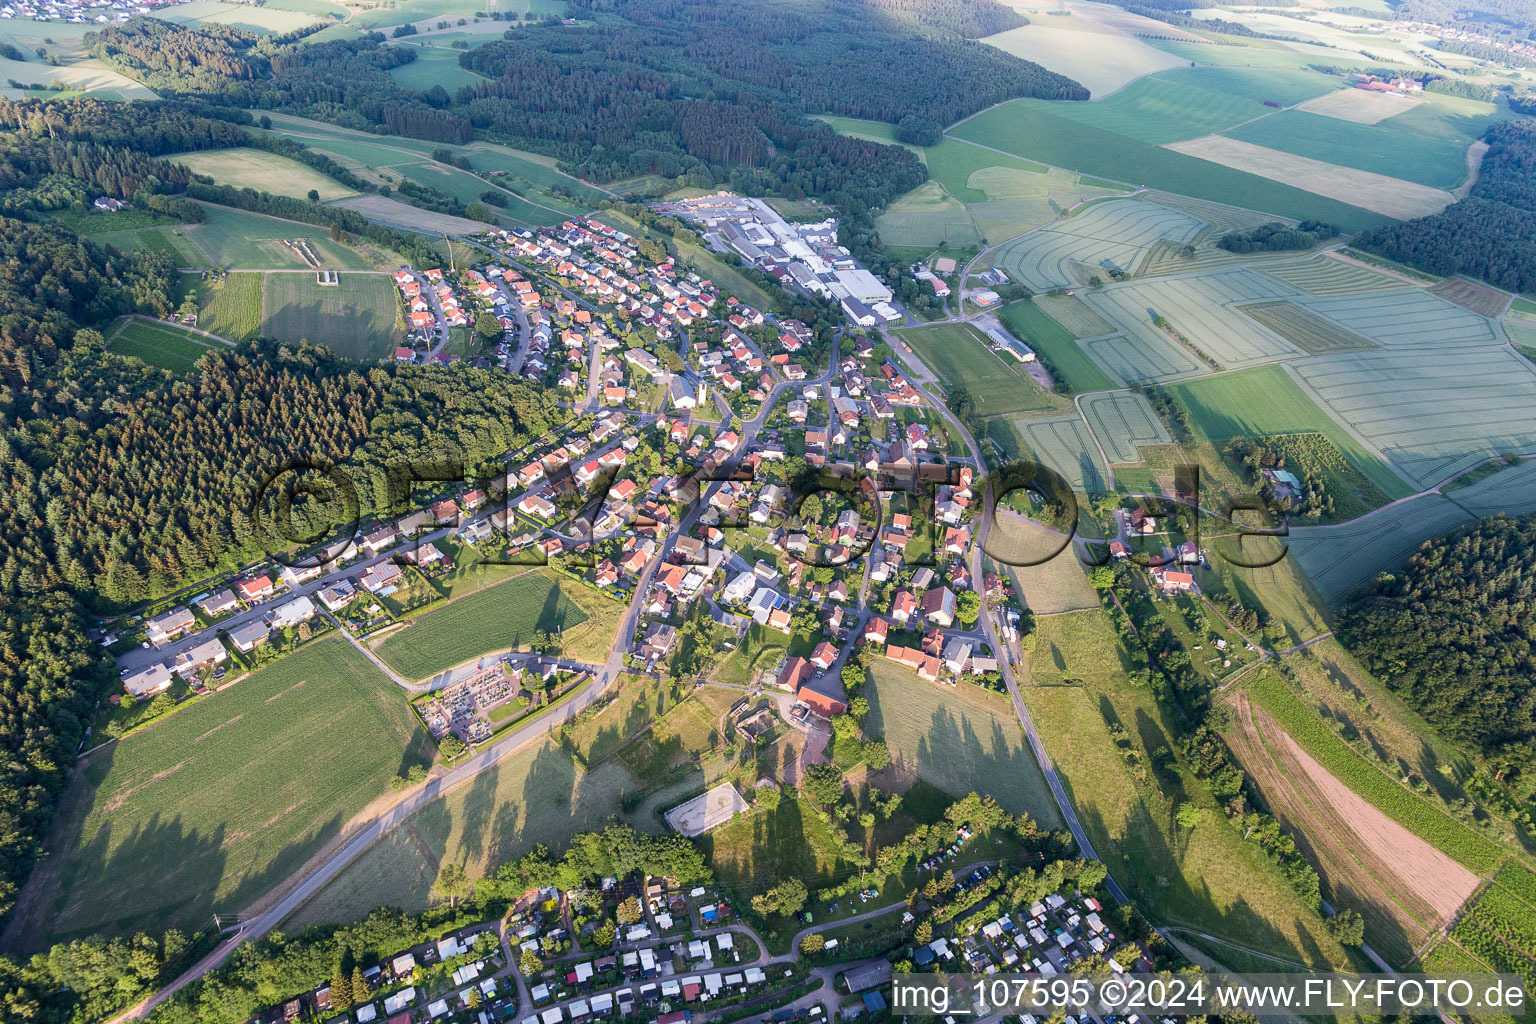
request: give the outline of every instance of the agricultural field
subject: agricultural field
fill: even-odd
[[[1162,317],[1200,353],[1226,369],[1250,366],[1297,354],[1297,350],[1278,335],[1253,325],[1236,306],[1241,303],[1261,302],[1286,297],[1289,289],[1254,271],[1243,268],[1185,277],[1153,279],[1118,285],[1087,294],[1086,302],[1105,319],[1123,325],[1150,348],[1157,348],[1169,335],[1154,323],[1155,317]]]
[[[1356,753],[1276,677],[1266,672],[1243,681],[1242,688],[1258,708],[1280,725],[1301,750],[1352,792],[1430,846],[1479,875],[1489,875],[1506,857],[1507,852],[1498,844],[1458,822]]]
[[[49,87],[45,93],[6,85],[0,86],[0,94],[9,99],[94,97],[104,99],[137,100],[152,100],[160,98],[153,90],[93,59],[73,61],[59,66],[52,66],[32,61],[21,62],[0,57],[0,84],[15,81],[30,85],[35,83]],[[43,42],[41,37],[32,37],[23,44],[21,33],[12,32],[18,43],[30,51]],[[47,23],[46,33],[50,39],[60,35],[58,23]],[[64,90],[53,90],[54,82],[65,86]],[[17,23],[6,21],[7,28]]]
[[[1056,807],[1006,697],[965,685],[955,689],[927,683],[908,670],[882,659],[870,666],[870,681],[861,692],[872,706],[864,722],[866,732],[884,737],[897,764],[958,798],[974,791],[990,793],[1009,813],[1026,813],[1046,827],[1060,827]]]
[[[1265,265],[1262,272],[1310,296],[1319,297],[1331,297],[1403,289],[1404,282],[1356,263],[1326,255],[1319,255],[1302,261]]]
[[[1224,132],[1226,137],[1317,161],[1411,182],[1437,189],[1455,188],[1466,176],[1466,145],[1404,133],[1387,124],[1361,124],[1299,110],[1287,110]]]
[[[88,757],[66,801],[44,876],[33,881],[58,896],[33,905],[34,920],[23,931],[35,947],[86,933],[200,929],[213,911],[237,913],[284,881],[372,801],[387,794],[389,780],[413,765],[431,763],[432,747],[397,687],[343,640],[329,637]],[[124,878],[152,878],[156,885],[123,885]]]
[[[307,340],[328,346],[341,355],[366,361],[390,357],[401,336],[400,303],[391,279],[383,274],[342,273],[338,285],[320,286],[312,272],[266,274],[262,298],[262,334],[283,341]]]
[[[1144,395],[1123,391],[1085,396],[1079,403],[1090,427],[1112,463],[1131,464],[1141,462],[1140,446],[1173,443],[1168,431]]]
[[[1075,414],[1033,419],[1014,420],[1014,426],[1039,462],[1060,474],[1077,494],[1095,495],[1108,491],[1102,459],[1092,433],[1081,417]]]
[[[210,263],[203,253],[187,239],[182,226],[163,226],[107,231],[89,234],[90,239],[100,245],[111,245],[126,251],[147,251],[163,253],[172,258],[179,267],[202,269],[209,267]]]
[[[125,317],[117,321],[107,333],[107,350],[121,354],[136,357],[151,365],[158,366],[179,374],[191,372],[198,358],[207,352],[225,348],[217,342],[197,334],[168,324]]]
[[[1122,88],[1140,76],[1182,65],[1186,62],[1130,35],[1094,33],[1090,41],[1087,26],[1057,27],[1055,23],[1073,20],[1035,17],[1028,25],[984,37],[980,40],[1018,57],[1038,63],[1083,84],[1095,99]]]
[[[930,180],[892,202],[876,219],[876,227],[883,241],[889,245],[930,247],[943,244],[951,248],[974,248],[982,242],[982,236],[965,205],[948,194],[938,182]]]
[[[361,270],[373,269],[359,254],[330,240],[328,229],[209,204],[201,204],[205,212],[205,222],[182,228],[185,235],[207,258],[213,266],[236,270],[312,269],[293,249],[283,243],[283,239],[306,239],[323,262],[323,266],[330,269]]]
[[[1510,302],[1510,294],[1464,277],[1450,277],[1427,289],[1432,293],[1482,316],[1493,318],[1501,318]]]
[[[406,678],[424,679],[481,655],[527,645],[536,630],[561,635],[563,656],[580,660],[605,661],[620,615],[620,605],[557,576],[552,570],[537,568],[422,614],[378,644],[377,655]]]
[[[1115,328],[1095,313],[1079,296],[1060,294],[1036,295],[1031,302],[1047,315],[1049,319],[1064,328],[1073,338],[1082,339],[1096,337],[1114,333]],[[1047,329],[1042,333],[1055,333]]]
[[[410,63],[391,69],[387,74],[404,88],[425,91],[436,85],[440,85],[451,94],[463,86],[472,86],[487,79],[461,66],[458,57],[464,51],[446,47],[425,45],[413,47],[417,55],[416,59]]]
[[[1054,373],[1059,373],[1070,390],[1078,394],[1112,389],[1117,386],[1084,351],[1073,336],[1073,331],[1049,313],[1055,309],[1071,312],[1072,323],[1080,327],[1096,321],[1102,323],[1091,310],[1074,297],[1062,297],[1061,303],[1077,303],[1073,306],[1046,306],[1047,296],[1024,300],[1008,304],[999,311],[999,316],[1009,332],[1042,355]]]
[[[246,341],[260,334],[262,319],[264,273],[231,273],[219,280],[194,282],[199,294],[200,307],[198,323],[200,329],[235,342]]]
[[[186,166],[195,172],[213,178],[216,183],[303,199],[312,190],[318,192],[320,201],[326,202],[356,194],[353,190],[300,162],[274,153],[248,147],[238,147],[230,149],[201,151],[170,155],[167,159]]]
[[[1078,559],[1074,549],[1069,548],[1056,557],[1037,565],[1009,567],[1009,571],[1025,606],[1038,616],[1093,609],[1099,608],[1099,596],[1088,581],[1087,570]]]
[[[1083,342],[1082,346],[1096,363],[1123,384],[1151,384],[1210,372],[1210,368],[1201,362],[1187,349],[1161,330],[1148,327],[1132,333],[1122,333]]]
[[[1324,434],[1356,469],[1392,498],[1404,497],[1415,490],[1354,436],[1323,412],[1281,366],[1266,366],[1168,385],[1169,392],[1188,410],[1194,431],[1220,448],[1230,438],[1283,433],[1314,432]]]
[[[1286,341],[1297,350],[1308,355],[1323,355],[1380,349],[1380,346],[1290,301],[1281,300],[1255,303],[1239,307],[1243,313]]]
[[[1479,477],[1463,486],[1454,483],[1443,492],[1466,510],[1480,517],[1502,514],[1515,516],[1526,515],[1536,510],[1536,461],[1525,461]]]
[[[1333,905],[1355,908],[1367,917],[1368,940],[1395,964],[1405,965],[1433,931],[1452,919],[1459,907],[1479,886],[1478,876],[1388,817],[1325,770],[1240,691],[1233,699],[1234,722],[1223,734],[1245,770],[1253,778],[1270,809],[1302,845],[1305,853],[1320,871]]]
[[[954,137],[999,149],[1006,153],[1114,181],[1137,184],[1215,202],[1259,210],[1298,220],[1316,219],[1337,224],[1351,232],[1389,222],[1385,216],[1296,187],[1071,120],[1053,108],[1048,112],[1021,99],[988,110],[951,129]]]
[[[1324,94],[1296,105],[1296,109],[1317,115],[1331,117],[1358,124],[1374,125],[1388,118],[1407,113],[1426,102],[1421,98],[1393,92],[1378,92],[1356,88],[1343,88]]]
[[[1378,573],[1399,565],[1423,543],[1475,518],[1460,506],[1440,495],[1430,493],[1368,517],[1337,526],[1293,527],[1285,544],[1325,601],[1335,605],[1361,585],[1373,579]]]
[[[343,208],[350,209],[369,217],[411,230],[423,232],[446,232],[462,235],[474,234],[486,230],[487,225],[471,220],[433,212],[383,196],[373,195],[360,195],[355,197],[340,200],[332,204]]]
[[[1409,219],[1439,212],[1453,200],[1451,193],[1435,187],[1362,169],[1330,163],[1311,157],[1263,146],[1232,134],[1215,134],[1166,144],[1165,149],[1235,171],[1268,179],[1281,185],[1303,188],[1321,197],[1394,219]]]
[[[1110,269],[1133,273],[1148,248],[1158,240],[1166,239],[1181,243],[1191,242],[1205,225],[1202,220],[1166,207],[1132,200],[1107,199],[1087,207],[1066,220],[1024,236],[1002,246],[993,257],[993,265],[1007,271],[1014,280],[1039,293],[1056,288],[1081,288],[1092,274],[1108,279]]]
[[[217,0],[193,0],[187,3],[157,9],[155,16],[163,20],[185,25],[210,24],[228,25],[261,35],[282,34],[313,24],[317,19],[315,14],[291,8],[257,6],[243,3],[224,3]]]
[[[986,336],[970,325],[957,323],[907,329],[898,332],[924,363],[938,374],[947,388],[963,386],[969,390],[978,413],[984,416],[1005,415],[1056,409],[1062,404],[1057,398],[1041,389],[1015,359],[993,352]]]

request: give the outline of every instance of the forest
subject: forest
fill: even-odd
[[[1501,770],[1502,778],[1527,799],[1536,789],[1536,655],[1532,651],[1531,622],[1536,621],[1536,518],[1499,518],[1488,520],[1423,546],[1399,572],[1385,574],[1343,611],[1339,632],[1353,653],[1421,715],[1456,740],[1482,752]]]
[[[1323,241],[1337,237],[1341,229],[1336,225],[1315,221],[1306,221],[1294,226],[1279,221],[1267,223],[1244,231],[1235,231],[1222,236],[1218,243],[1219,247],[1230,252],[1243,253],[1300,250],[1309,249]]]
[[[1483,136],[1490,146],[1483,159],[1479,178],[1467,198],[1457,201],[1438,214],[1369,230],[1356,237],[1353,243],[1363,249],[1441,276],[1464,274],[1511,291],[1536,290],[1536,120],[1526,119],[1493,125]]]

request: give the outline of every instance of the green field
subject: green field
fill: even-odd
[[[209,351],[221,350],[225,347],[212,340],[168,324],[150,322],[125,317],[119,320],[107,333],[107,347],[109,351],[139,358],[145,362],[181,374],[190,372],[198,358]]]
[[[440,85],[451,94],[462,86],[470,86],[487,80],[483,77],[460,66],[459,61],[460,50],[445,47],[429,46],[411,47],[417,54],[416,61],[391,69],[387,74],[403,87],[424,92],[435,85]]]
[[[355,12],[352,24],[364,28],[385,27],[437,18],[455,22],[460,17],[471,18],[485,13],[487,6],[480,0],[395,0],[387,6],[381,5]],[[560,0],[513,0],[498,5],[495,10],[516,13],[521,17],[530,13],[542,16],[550,14],[561,15],[565,14],[565,4]]]
[[[1366,125],[1300,110],[1287,110],[1225,132],[1228,137],[1341,166],[1351,167],[1439,188],[1453,188],[1466,177],[1465,144],[1406,134],[1383,124]]]
[[[247,147],[193,152],[172,155],[166,159],[185,165],[195,172],[213,178],[216,183],[303,199],[312,189],[318,193],[320,201],[324,202],[356,194],[353,190],[298,161],[259,149]]]
[[[207,217],[203,223],[184,227],[184,233],[214,266],[232,269],[310,269],[303,259],[291,248],[283,244],[283,239],[307,239],[323,262],[324,268],[350,270],[374,269],[358,253],[329,239],[329,229],[208,204],[201,204]]]
[[[954,129],[956,137],[1045,163],[1129,183],[1137,183],[1179,194],[1263,211],[1298,220],[1317,219],[1341,225],[1348,232],[1389,223],[1389,218],[1295,188],[1078,122],[1022,101],[1013,101],[988,110]]]
[[[968,324],[955,323],[908,329],[897,332],[927,366],[940,376],[948,390],[961,385],[969,390],[979,415],[988,416],[1057,409],[1062,405],[1061,401],[1036,385],[1018,361],[993,352],[985,335]]]
[[[93,233],[89,235],[92,241],[102,245],[111,245],[128,252],[143,251],[163,253],[173,259],[179,267],[206,268],[211,264],[203,253],[187,239],[183,228],[179,226],[160,226]]]
[[[340,355],[368,360],[390,357],[401,336],[399,300],[391,278],[381,274],[342,274],[336,286],[320,286],[312,272],[266,274],[262,299],[262,334],[283,341],[307,340],[329,346]]]
[[[431,741],[418,729],[402,693],[341,638],[325,639],[89,757],[62,810],[60,837],[47,863],[46,893],[24,933],[35,948],[76,935],[203,928],[213,910],[238,913],[290,876],[370,801],[387,793],[389,778],[431,758]],[[124,884],[134,879],[155,879],[155,884]]]
[[[1072,334],[1034,302],[1025,300],[1008,304],[998,313],[1009,331],[1043,356],[1053,373],[1059,373],[1073,393],[1081,394],[1089,392],[1110,390],[1118,386],[1081,348]]]
[[[199,328],[234,342],[249,340],[260,333],[262,321],[264,275],[257,273],[232,273],[220,280],[197,282],[200,301]]]
[[[377,651],[382,659],[409,679],[423,679],[484,654],[528,644],[536,630],[562,635],[564,656],[581,660],[605,661],[621,611],[619,604],[560,578],[550,569],[530,571],[423,614],[379,644]]]
[[[1111,462],[1124,464],[1141,462],[1140,448],[1144,446],[1173,444],[1173,440],[1145,395],[1126,391],[1105,394],[1094,394],[1081,399],[1080,406],[1094,434],[1104,448]]]
[[[1108,491],[1103,462],[1091,431],[1080,415],[1075,412],[1067,415],[1044,418],[1015,420],[1014,425],[1030,450],[1040,463],[1054,470],[1067,481],[1074,493],[1093,495]]]
[[[1282,433],[1315,432],[1325,435],[1359,472],[1394,499],[1413,493],[1413,488],[1338,423],[1325,414],[1300,388],[1284,369],[1277,366],[1264,366],[1166,386],[1168,391],[1187,408],[1194,431],[1219,447],[1233,437]]]
[[[192,25],[201,24],[227,25],[262,35],[285,33],[314,23],[317,16],[310,12],[291,7],[266,7],[243,3],[223,3],[216,0],[194,0],[188,3],[168,6],[157,10],[156,16],[175,23]]]
[[[1059,827],[1059,814],[1006,697],[966,686],[958,691],[925,682],[908,670],[881,659],[870,667],[870,680],[861,694],[869,700],[870,711],[863,724],[867,733],[884,736],[897,763],[957,798],[974,791],[990,794],[1010,813],[1026,813],[1046,827]]]

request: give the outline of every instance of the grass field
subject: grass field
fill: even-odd
[[[1349,232],[1388,223],[1383,216],[1248,173],[1237,171],[1088,125],[1030,105],[1027,101],[1014,101],[984,112],[953,130],[958,138],[1079,172],[1247,208],[1254,208],[1298,220],[1317,219],[1339,224]]]
[[[191,372],[197,359],[207,352],[225,348],[217,342],[169,324],[153,323],[125,317],[116,322],[107,333],[107,347],[109,351],[138,358],[151,365],[158,366],[179,374]]]
[[[384,275],[340,274],[338,286],[319,286],[313,273],[297,273],[275,273],[266,276],[262,299],[262,334],[283,341],[307,340],[325,344],[341,355],[364,360],[389,357],[401,336],[399,301],[391,279]]]
[[[262,35],[285,33],[312,24],[317,18],[313,13],[293,8],[275,7],[270,8],[240,3],[224,3],[217,0],[193,0],[188,3],[171,6],[157,12],[156,16],[175,23],[192,25],[203,24],[227,25]]]
[[[1048,314],[1039,301],[1023,300],[1006,305],[998,314],[1010,332],[1045,357],[1053,372],[1060,374],[1071,391],[1078,394],[1114,389],[1117,385],[1079,346],[1072,332]]]
[[[328,638],[90,757],[62,812],[62,837],[48,863],[56,897],[39,906],[27,939],[36,946],[73,935],[202,928],[212,911],[239,912],[293,873],[368,803],[388,792],[388,780],[413,764],[430,762],[431,743],[417,727],[401,692],[344,641]],[[155,885],[124,885],[124,878],[152,878]]]
[[[173,259],[178,267],[206,268],[211,265],[204,253],[188,240],[182,227],[168,225],[89,234],[91,240],[103,245],[113,245],[125,251],[147,251],[163,253]]]
[[[235,342],[248,340],[260,333],[262,321],[264,275],[257,273],[232,273],[219,280],[197,283],[200,301],[199,328]]]
[[[982,237],[965,205],[945,192],[938,182],[929,180],[890,204],[877,218],[876,225],[882,240],[888,244],[930,247],[945,244],[952,248],[975,247],[981,243]]]
[[[1404,133],[1387,124],[1376,125],[1362,124],[1299,110],[1287,110],[1225,132],[1228,137],[1336,165],[1353,168],[1442,189],[1455,188],[1466,176],[1465,145]]]
[[[195,172],[213,178],[217,183],[303,199],[307,197],[310,190],[318,192],[320,201],[324,202],[353,195],[354,191],[300,162],[274,153],[248,147],[238,147],[232,149],[201,151],[172,155],[166,159],[185,165]]]
[[[926,683],[910,671],[880,659],[870,669],[871,680],[862,692],[872,707],[863,724],[867,732],[885,737],[896,763],[958,798],[972,791],[989,793],[1010,813],[1026,813],[1049,828],[1059,827],[1058,812],[1006,698],[968,687],[957,690]]]
[[[969,390],[979,414],[984,416],[1003,415],[1057,408],[1061,402],[1033,382],[1020,363],[993,352],[984,334],[967,324],[944,324],[903,330],[898,333],[931,370],[937,373],[949,390],[960,384]]]
[[[1087,571],[1076,556],[1075,550],[1069,549],[1054,558],[1037,565],[1013,567],[1009,570],[1013,577],[1026,607],[1038,615],[1044,615],[1097,608],[1099,603],[1097,593],[1088,582]]]
[[[359,254],[330,240],[328,229],[202,203],[207,218],[203,223],[184,227],[184,233],[207,257],[214,266],[232,269],[311,269],[295,251],[282,243],[283,238],[307,238],[326,268],[350,270],[373,269]]]
[[[802,798],[781,800],[771,812],[765,808],[744,813],[698,840],[719,880],[745,901],[789,878],[801,879],[812,892],[829,886],[859,872],[855,865],[838,861],[837,848],[824,821],[816,815],[813,808]]]
[[[1300,388],[1284,369],[1276,366],[1265,366],[1166,386],[1189,412],[1194,431],[1219,446],[1233,437],[1298,432],[1318,432],[1327,437],[1352,465],[1393,499],[1412,493],[1413,489],[1343,427],[1326,415]]]
[[[429,46],[411,47],[417,55],[416,60],[392,69],[387,74],[404,88],[425,91],[436,85],[440,85],[451,94],[463,86],[470,86],[487,80],[481,76],[459,65],[460,50],[445,47]]]
[[[378,645],[379,657],[409,679],[423,679],[484,654],[526,645],[536,630],[561,635],[563,655],[580,660],[605,661],[621,611],[620,605],[557,576],[551,569],[530,571],[419,616]]]

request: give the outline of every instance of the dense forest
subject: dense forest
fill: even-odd
[[[1386,574],[1343,611],[1340,634],[1355,654],[1424,717],[1458,741],[1482,750],[1525,798],[1536,792],[1536,656],[1531,625],[1536,622],[1536,517],[1520,519],[1494,518],[1424,546],[1397,574]]]
[[[1490,146],[1483,159],[1479,179],[1468,196],[1437,214],[1362,232],[1354,241],[1361,248],[1441,276],[1464,274],[1513,291],[1536,291],[1536,120],[1526,119],[1493,125],[1483,136]]]

